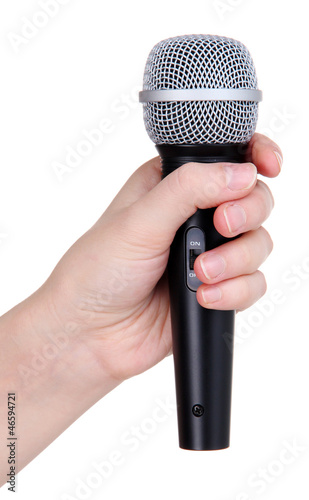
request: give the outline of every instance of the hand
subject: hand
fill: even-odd
[[[43,288],[48,298],[49,309],[62,330],[70,324],[75,343],[82,343],[96,366],[98,380],[105,374],[120,382],[153,366],[171,352],[171,332],[168,289],[165,271],[171,243],[178,227],[199,208],[217,207],[214,218],[215,227],[223,236],[230,237],[243,233],[242,236],[198,257],[193,268],[202,283],[197,292],[197,299],[201,306],[216,309],[243,309],[249,307],[265,293],[266,287],[264,275],[256,270],[272,251],[272,241],[266,230],[261,226],[273,208],[273,198],[269,189],[262,181],[256,179],[257,171],[264,176],[273,177],[279,174],[282,160],[281,152],[277,145],[262,135],[255,134],[250,142],[249,164],[188,164],[181,167],[161,181],[160,159],[156,158],[143,165],[133,174],[95,225],[72,246],[59,263]]]
[[[171,352],[171,332],[168,289],[165,271],[171,243],[178,228],[199,208],[217,207],[213,222],[221,234],[228,237],[243,233],[239,238],[201,255],[195,260],[194,270],[203,283],[197,291],[197,299],[203,307],[241,310],[251,305],[264,293],[266,288],[264,276],[257,269],[272,250],[271,238],[261,225],[270,213],[273,206],[272,196],[267,186],[256,178],[257,171],[264,176],[273,177],[280,172],[281,156],[279,148],[268,139],[256,133],[251,142],[248,164],[185,164],[161,181],[160,161],[157,157],[139,168],[130,178],[96,224],[69,249],[46,282],[31,296],[0,318],[0,337],[4,347],[0,361],[0,392],[16,391],[18,395],[18,433],[21,437],[18,446],[18,470],[20,470],[90,407],[125,379],[142,372],[158,362]],[[5,422],[8,414],[4,396],[0,405],[0,421]],[[0,485],[5,484],[7,471],[5,465],[0,471]],[[0,439],[6,443],[7,428],[4,424],[0,429]]]

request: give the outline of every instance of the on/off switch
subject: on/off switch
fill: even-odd
[[[193,270],[194,268],[194,263],[198,255],[201,254],[201,250],[199,249],[190,249],[189,252],[189,266],[190,270]]]
[[[203,252],[205,251],[206,244],[204,231],[197,227],[193,227],[188,230],[186,234],[186,280],[188,288],[193,291],[197,291],[197,288],[200,286],[201,282],[196,276],[194,272],[194,263],[197,257]]]

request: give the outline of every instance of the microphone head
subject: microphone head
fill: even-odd
[[[233,39],[219,36],[202,35],[187,35],[170,38],[156,44],[148,56],[145,69],[142,96],[144,120],[148,135],[155,144],[208,144],[245,143],[249,141],[254,133],[257,124],[259,98],[250,100],[253,93],[247,92],[245,101],[239,89],[257,89],[257,80],[255,68],[249,52],[242,43]],[[215,91],[204,101],[201,93],[197,99],[194,90],[182,100],[177,100],[181,89],[211,89],[227,89],[222,92]],[[149,98],[156,93],[144,91],[158,91],[178,89],[178,93],[169,94],[165,91],[164,101],[160,101],[164,93],[159,91],[154,102]],[[216,98],[210,98],[215,93]]]

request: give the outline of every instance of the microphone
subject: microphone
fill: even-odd
[[[143,89],[140,93],[146,130],[154,143],[162,161],[162,179],[184,163],[193,162],[211,163],[216,162],[229,162],[240,163],[245,161],[249,142],[255,130],[258,116],[258,103],[262,98],[262,93],[257,88],[257,80],[255,68],[249,52],[241,42],[225,37],[201,34],[175,37],[164,40],[155,45],[148,57],[145,67]],[[171,246],[167,269],[168,273],[176,389],[179,444],[180,448],[191,450],[217,450],[229,447],[232,385],[233,344],[235,311],[210,310],[200,306],[196,299],[196,291],[201,283],[194,273],[194,261],[199,254],[212,249],[232,239],[223,237],[214,229],[213,218],[215,208],[196,211],[178,230]]]

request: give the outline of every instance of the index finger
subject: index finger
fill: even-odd
[[[255,133],[252,138],[249,144],[249,148],[247,157],[247,161],[254,163],[259,173],[267,177],[276,177],[280,173],[283,159],[282,158],[282,152],[277,144],[267,137],[259,133]]]

